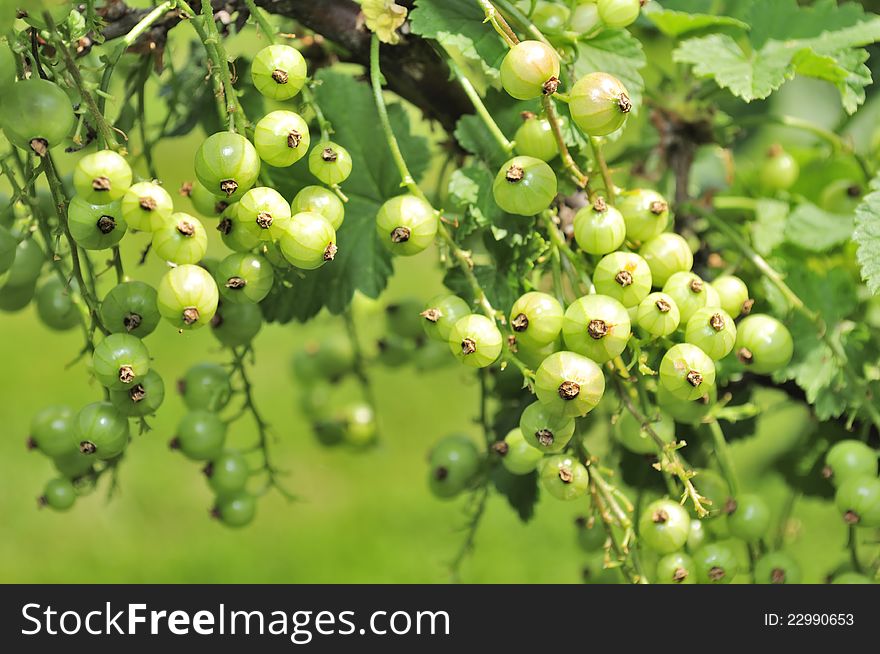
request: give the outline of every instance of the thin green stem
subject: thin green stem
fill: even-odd
[[[606,200],[612,207],[615,203],[615,189],[610,169],[605,158],[601,142],[596,137],[589,137],[589,141],[597,164],[600,170],[606,192]]]
[[[484,22],[489,22],[505,42],[509,48],[519,43],[519,39],[504,18],[500,14],[495,6],[488,0],[477,0],[477,4],[483,9],[486,17]]]
[[[301,93],[305,104],[310,107],[315,116],[315,118],[318,123],[321,134],[321,141],[328,141],[333,131],[332,125],[325,116],[316,99],[314,92],[308,83],[302,87]]]
[[[371,381],[367,372],[366,362],[361,345],[355,320],[350,308],[343,312],[343,317],[348,337],[351,344],[354,357],[354,365],[353,369],[354,373],[361,385],[364,397],[368,404],[376,411],[376,402],[372,387]]]
[[[851,564],[855,572],[863,573],[863,569],[860,562],[858,554],[857,536],[858,534],[857,529],[855,525],[848,525],[847,547],[850,555]]]
[[[521,29],[535,39],[540,41],[552,47],[554,46],[533,23],[529,20],[527,16],[507,0],[493,0],[493,3],[499,7],[515,22],[519,25]]]
[[[254,18],[271,45],[275,43],[275,31],[262,10],[256,6],[254,0],[245,0],[245,4],[252,17]]]
[[[514,144],[508,140],[486,107],[482,99],[471,82],[455,61],[450,57],[447,56],[446,61],[452,73],[458,80],[463,89],[470,100],[479,118],[482,120],[489,132],[505,153],[509,155],[513,152]]]
[[[713,420],[707,424],[712,435],[714,451],[722,474],[726,481],[734,498],[738,497],[740,492],[740,487],[738,478],[728,444],[718,421]]]
[[[592,198],[592,193],[589,189],[589,178],[577,165],[568,148],[561,130],[561,124],[555,109],[555,103],[553,99],[549,94],[542,97],[542,103],[549,122],[565,169],[569,174],[576,185],[580,188],[587,189],[591,200]]]

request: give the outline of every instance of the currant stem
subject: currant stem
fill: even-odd
[[[509,47],[513,47],[519,43],[519,39],[506,21],[490,0],[477,0],[478,5],[483,9],[486,17],[484,22],[489,22]]]
[[[446,61],[452,73],[457,79],[476,110],[477,114],[483,122],[495,140],[507,155],[512,154],[514,149],[514,144],[508,140],[486,107],[482,99],[471,82],[453,59],[447,56]]]
[[[364,398],[374,411],[375,416],[379,414],[376,410],[377,405],[373,391],[371,381],[367,372],[366,362],[360,342],[355,321],[351,309],[347,308],[343,313],[344,322],[349,340],[351,344],[354,356],[354,373],[361,385]]]
[[[606,201],[613,207],[615,203],[615,189],[611,173],[606,160],[601,142],[596,137],[589,137],[589,141],[597,164],[600,170],[605,188],[606,194]]]
[[[592,201],[592,192],[589,188],[589,177],[579,169],[568,148],[561,130],[561,125],[555,109],[555,104],[553,98],[549,95],[542,96],[542,103],[549,122],[565,169],[569,174],[576,185],[580,188],[588,190],[588,194]]]
[[[714,451],[720,467],[722,474],[727,482],[733,497],[738,498],[740,491],[740,487],[734,464],[731,456],[729,447],[719,423],[717,420],[713,420],[707,424],[713,439]]]
[[[330,136],[333,132],[332,125],[329,120],[327,120],[316,99],[313,91],[307,82],[301,90],[301,94],[306,105],[310,107],[315,115],[317,121],[321,132],[321,141],[328,141]],[[344,201],[349,200],[345,197]]]
[[[274,44],[276,42],[274,29],[269,22],[262,10],[256,6],[254,0],[244,0],[246,6],[250,14],[254,18],[270,44]]]
[[[517,23],[524,32],[526,32],[535,39],[540,41],[551,47],[554,47],[550,42],[537,27],[529,20],[527,16],[520,11],[511,3],[507,0],[493,0],[493,3],[502,9],[513,21]]]

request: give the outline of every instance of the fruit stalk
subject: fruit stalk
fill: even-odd
[[[487,0],[477,0],[478,5],[483,9],[486,17],[485,22],[491,23],[496,32],[503,38],[509,47],[519,43],[519,39],[510,27],[506,20],[500,14],[491,1]]]

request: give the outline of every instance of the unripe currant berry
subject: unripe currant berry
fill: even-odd
[[[673,298],[680,311],[682,324],[686,324],[698,309],[710,306],[719,304],[713,301],[708,290],[709,285],[697,275],[691,272],[677,272],[672,274],[663,286],[663,292]]]
[[[187,407],[191,410],[204,410],[212,412],[219,412],[228,405],[232,395],[232,390],[228,372],[222,365],[206,362],[193,365],[178,383],[178,388]]]
[[[766,584],[779,585],[783,584],[796,585],[801,583],[802,575],[800,565],[790,556],[783,552],[771,552],[761,557],[755,564],[754,579],[756,584]]]
[[[471,314],[457,320],[450,331],[449,340],[450,349],[457,359],[466,365],[477,368],[482,368],[492,364],[499,356],[502,350],[503,338],[494,321],[479,314]]]
[[[700,424],[709,413],[717,399],[717,386],[713,385],[705,394],[696,400],[682,400],[673,395],[664,385],[660,384],[657,390],[656,398],[658,406],[666,413],[673,417],[676,422],[693,425]]]
[[[589,474],[585,466],[570,455],[561,454],[548,457],[541,465],[540,476],[543,488],[552,496],[560,500],[569,501],[584,496],[589,486]]]
[[[110,402],[97,402],[85,406],[77,414],[71,436],[75,445],[82,454],[102,460],[106,460],[114,458],[123,452],[129,443],[129,426],[127,418],[121,415]]]
[[[226,199],[225,194],[221,196],[210,191],[198,181],[184,183],[179,190],[179,194],[189,197],[197,213],[205,217],[212,218],[219,218],[229,207],[231,203]]]
[[[216,277],[221,294],[224,299],[236,303],[242,303],[246,302],[257,303],[263,300],[271,289],[274,281],[274,273],[272,267],[266,259],[257,255],[241,253],[234,253],[225,258],[220,264],[216,273]]]
[[[79,160],[74,169],[73,182],[77,195],[89,203],[96,205],[104,205],[121,199],[132,184],[132,172],[130,166],[122,156],[111,150],[102,150],[85,156]]]
[[[330,190],[319,186],[307,186],[298,192],[291,203],[291,210],[293,214],[306,211],[320,214],[326,218],[337,231],[344,221],[344,205],[337,195]]]
[[[115,202],[104,205],[94,205],[89,203],[81,197],[77,196],[72,199],[68,208],[68,225],[71,235],[78,245],[87,250],[99,250],[108,249],[118,244],[127,230],[127,224],[122,215],[121,203]]]
[[[623,244],[626,237],[626,227],[621,213],[615,208],[607,204],[604,199],[598,198],[590,205],[582,208],[575,214],[573,226],[575,239],[581,250],[594,255],[604,255],[614,252]]]
[[[737,357],[749,371],[758,374],[770,374],[787,366],[791,360],[793,353],[793,341],[789,330],[778,320],[770,316],[762,314],[752,314],[743,319],[738,325],[735,349]]]
[[[847,525],[875,529],[880,527],[880,479],[874,477],[862,476],[849,479],[838,486],[835,495],[835,503]]]
[[[74,504],[77,497],[76,490],[70,480],[63,478],[58,478],[49,481],[44,488],[43,493],[39,499],[40,506],[46,506],[56,511],[68,511]]]
[[[544,34],[558,34],[563,32],[569,20],[570,14],[570,9],[566,6],[543,0],[538,0],[535,5],[530,17],[535,26]]]
[[[648,430],[648,426],[664,443],[671,443],[675,441],[675,423],[669,415],[659,412],[650,419],[647,426],[641,423],[628,411],[624,411],[615,425],[614,434],[618,441],[629,451],[638,454],[647,455],[651,454],[656,455],[660,448]]]
[[[425,332],[429,337],[437,341],[448,342],[450,333],[455,323],[460,319],[470,314],[471,310],[469,304],[458,296],[450,294],[442,294],[431,299],[420,314],[423,320],[422,324]]]
[[[162,186],[155,182],[140,182],[130,186],[122,197],[121,204],[122,215],[130,228],[142,231],[153,231],[161,227],[170,217],[173,212],[173,201],[170,195]]]
[[[634,242],[644,242],[662,233],[667,227],[669,220],[669,206],[665,199],[658,192],[648,189],[636,189],[621,194],[617,206],[623,216],[626,226],[627,239]]]
[[[668,584],[688,585],[697,584],[697,577],[696,564],[690,556],[681,552],[675,552],[662,557],[658,562],[656,576],[657,583]]]
[[[599,15],[603,23],[608,26],[614,28],[624,28],[634,23],[639,16],[640,10],[642,5],[647,0],[597,0],[597,6]]]
[[[331,186],[342,183],[350,176],[353,164],[351,156],[347,150],[336,143],[329,141],[325,141],[317,144],[312,148],[308,162],[310,172],[319,180],[326,185]]]
[[[636,306],[650,293],[652,282],[652,275],[647,263],[642,257],[634,253],[620,251],[604,256],[597,265],[593,277],[593,283],[597,293],[609,296],[617,300],[627,308]]]
[[[222,452],[226,437],[226,423],[215,413],[203,410],[192,410],[183,416],[178,425],[176,435],[171,444],[172,449],[178,449],[188,458],[195,461],[206,461],[216,458]]]
[[[689,535],[690,519],[686,510],[679,503],[664,499],[650,503],[644,510],[639,521],[639,535],[646,546],[660,554],[669,554],[683,548]]]
[[[153,332],[158,325],[160,318],[157,302],[157,291],[151,286],[141,281],[130,281],[118,285],[111,289],[102,302],[100,311],[103,324],[111,333],[127,333],[139,338],[143,338]]]
[[[774,145],[768,151],[765,160],[760,168],[759,175],[761,184],[770,191],[782,191],[790,189],[798,179],[800,170],[797,161],[779,145]]]
[[[237,201],[251,188],[258,178],[260,170],[260,159],[254,146],[243,136],[230,132],[218,132],[205,139],[200,146],[195,158],[195,172],[200,183],[212,193],[232,203]]]
[[[301,269],[308,270],[316,269],[333,260],[338,252],[336,241],[336,233],[329,221],[319,214],[310,212],[301,212],[292,216],[287,229],[281,237],[279,243],[282,254],[289,263]]]
[[[220,304],[211,323],[212,333],[222,345],[232,348],[249,345],[260,331],[263,324],[263,316],[259,306],[251,302],[239,303],[224,302]]]
[[[42,267],[46,260],[45,256],[36,239],[26,238],[17,243],[13,264],[0,281],[0,288],[4,289],[0,296],[2,298],[13,289],[30,287],[31,291],[28,297],[28,302],[33,293],[34,287],[40,275]]]
[[[538,401],[529,405],[524,409],[519,422],[519,428],[526,442],[532,447],[543,453],[555,453],[563,451],[573,437],[576,427],[574,419],[560,415],[551,411],[542,402]]]
[[[439,228],[439,218],[429,203],[414,195],[408,194],[391,198],[381,206],[376,217],[376,229],[379,239],[390,252],[403,256],[411,256],[422,252],[432,244]]]
[[[655,292],[650,294],[638,305],[637,314],[637,323],[639,327],[653,337],[661,337],[670,335],[677,329],[680,323],[680,312],[673,298],[663,292]]]
[[[693,265],[693,255],[687,241],[679,235],[674,233],[662,233],[645,242],[639,250],[639,254],[645,259],[652,273],[652,282],[655,287],[662,288],[673,274],[680,272],[689,272]]]
[[[78,309],[71,296],[78,287],[74,280],[68,285],[58,278],[53,276],[40,286],[36,293],[35,298],[37,313],[40,321],[50,329],[57,331],[66,331],[72,329],[80,323],[81,317]]]
[[[128,417],[142,417],[153,414],[158,410],[164,401],[165,391],[164,382],[161,376],[152,369],[148,373],[128,388],[110,391],[110,401],[121,414]]]
[[[30,434],[27,441],[29,450],[35,448],[48,457],[54,458],[78,451],[70,441],[70,435],[75,422],[75,413],[71,407],[63,405],[52,405],[39,410],[32,418],[30,428]]]
[[[207,478],[209,485],[217,496],[224,497],[240,492],[244,490],[250,475],[250,468],[245,457],[237,451],[225,451],[206,465],[203,471]]]
[[[422,306],[421,299],[410,297],[394,301],[385,306],[385,322],[388,333],[393,336],[408,340],[420,340],[423,334]]]
[[[821,193],[818,204],[823,210],[841,215],[852,215],[862,201],[865,191],[857,180],[850,179],[837,179],[828,183]]]
[[[174,268],[167,272],[160,282],[157,291],[157,302],[160,314],[179,330],[197,329],[210,323],[216,311],[219,295],[218,288],[211,274],[202,267],[186,264]]]
[[[596,29],[601,26],[602,22],[599,16],[597,4],[591,0],[591,1],[580,3],[572,12],[569,24],[569,29],[574,32],[583,35],[592,33]]]
[[[554,342],[558,337],[562,328],[564,311],[558,300],[549,294],[538,292],[529,292],[517,299],[510,312],[510,324],[515,334],[518,343],[533,348],[541,348]]]
[[[206,230],[198,219],[186,213],[180,212],[171,215],[164,225],[153,232],[152,247],[157,256],[166,261],[176,264],[194,264],[199,262],[207,252],[208,243]]]
[[[762,498],[753,494],[744,494],[733,498],[729,498],[723,508],[724,512],[727,516],[727,525],[731,536],[749,543],[759,543],[764,537],[770,528],[771,518],[770,510]]]
[[[527,100],[537,98],[544,94],[554,94],[558,87],[560,68],[559,55],[548,45],[540,41],[526,40],[519,43],[510,49],[503,59],[501,66],[501,83],[509,95],[520,100]]]
[[[660,383],[674,396],[682,400],[696,400],[704,396],[715,383],[716,372],[713,360],[698,347],[689,343],[675,345],[666,352],[661,362],[660,369]]]
[[[559,154],[559,149],[550,122],[545,118],[540,118],[530,112],[523,112],[523,122],[516,132],[514,137],[517,151],[520,155],[529,156],[548,162]]]
[[[308,74],[306,61],[300,52],[291,46],[275,44],[264,47],[254,57],[251,67],[251,76],[254,85],[263,96],[275,100],[287,100],[297,95],[305,83]]]
[[[535,389],[538,399],[553,413],[567,417],[578,417],[586,415],[596,407],[604,394],[605,382],[603,374],[599,366],[592,360],[576,353],[563,351],[552,354],[543,361],[536,372]]]
[[[566,347],[570,350],[587,357],[598,363],[604,363],[620,355],[624,350],[631,335],[631,324],[629,315],[625,307],[615,299],[601,295],[589,295],[580,298],[571,304],[565,313],[562,329]]]
[[[444,438],[434,445],[429,455],[429,488],[435,496],[442,499],[454,497],[463,491],[471,482],[479,470],[480,457],[476,447],[468,436],[458,435],[452,435]]]
[[[290,111],[278,110],[269,113],[257,122],[254,131],[254,145],[261,159],[267,164],[277,167],[289,167],[308,153],[310,144],[310,135],[308,125],[300,115]]]
[[[528,216],[534,215],[548,208],[555,198],[557,191],[557,178],[548,164],[534,157],[519,156],[510,160],[503,165],[496,176],[493,185],[493,196],[498,206],[507,213]]]
[[[604,136],[610,134],[623,127],[629,114],[633,107],[627,90],[617,78],[606,73],[594,72],[579,79],[571,90],[569,108],[573,119],[579,128],[590,136]]]
[[[93,372],[100,383],[107,388],[113,390],[121,390],[130,389],[142,379],[150,369],[150,357],[149,352],[143,342],[138,338],[129,334],[118,333],[108,335],[96,346],[93,354],[92,365]]]
[[[10,142],[28,152],[32,152],[42,157],[53,147],[60,145],[68,136],[77,121],[69,99],[63,88],[52,82],[34,77],[19,81],[4,89],[3,110],[0,114],[0,126]]]
[[[237,219],[239,203],[232,203],[224,212],[221,216],[216,229],[220,232],[222,242],[230,249],[237,252],[250,252],[261,244],[260,235],[246,229]]]
[[[492,449],[502,457],[501,461],[503,466],[511,473],[517,475],[529,474],[537,468],[544,455],[542,451],[533,447],[527,442],[519,428],[515,428],[508,432],[503,441],[495,444]]]
[[[751,312],[754,302],[749,296],[749,290],[745,283],[738,277],[731,275],[724,275],[711,282],[711,286],[718,292],[721,308],[725,310],[731,317],[737,318],[741,315],[746,315]]]
[[[14,263],[18,244],[18,240],[12,232],[4,226],[0,225],[0,275],[8,271]],[[5,198],[0,198],[0,200],[5,201]]]
[[[257,501],[255,496],[245,491],[219,496],[211,514],[227,527],[239,528],[249,525],[255,518],[257,505]]]
[[[698,579],[701,584],[730,584],[738,571],[738,564],[736,554],[726,545],[718,543],[710,543],[699,549],[694,555],[694,560],[697,566]]]
[[[825,466],[822,473],[825,478],[830,480],[835,487],[850,479],[860,477],[876,477],[878,473],[878,457],[876,452],[869,446],[861,441],[849,439],[836,442],[828,451],[825,460]]]
[[[687,324],[685,336],[685,341],[697,346],[713,359],[718,360],[722,359],[733,349],[736,338],[737,329],[733,319],[724,310],[717,307],[706,307],[695,312]]]
[[[581,550],[588,553],[597,552],[602,548],[607,539],[607,533],[601,520],[597,520],[594,516],[588,518],[585,516],[579,516],[575,519],[575,523],[577,534],[577,542]]]
[[[235,219],[244,230],[263,241],[271,241],[278,240],[288,231],[291,218],[291,208],[287,201],[274,189],[267,187],[257,187],[249,190],[241,199],[235,212]]]

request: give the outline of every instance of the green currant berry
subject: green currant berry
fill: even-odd
[[[838,179],[829,183],[823,190],[819,199],[819,205],[823,210],[841,215],[852,215],[862,200],[864,192],[861,186],[857,181],[850,179]]]
[[[94,472],[93,465],[93,460],[88,456],[84,455],[70,442],[71,450],[57,457],[52,457],[52,462],[57,472],[61,475],[69,479],[75,480],[86,476]],[[65,435],[69,443],[69,433],[66,432]]]
[[[95,348],[92,362],[93,372],[100,383],[111,390],[124,390],[133,388],[146,375],[150,368],[150,358],[148,350],[141,340],[129,334],[118,333],[108,335]]]
[[[405,298],[386,305],[385,311],[385,321],[389,333],[403,339],[416,340],[421,338],[423,333],[421,313],[423,303],[417,298]]]
[[[732,351],[736,339],[737,329],[733,319],[722,309],[715,307],[705,307],[696,311],[687,323],[685,334],[685,341],[698,347],[714,360],[720,360]]]
[[[207,252],[208,243],[206,230],[198,219],[188,214],[180,212],[173,214],[165,224],[154,232],[152,241],[153,251],[163,260],[176,264],[194,264],[199,262]]]
[[[187,458],[197,461],[205,461],[214,459],[222,452],[226,437],[226,423],[215,413],[203,410],[192,410],[184,415],[178,425],[176,436],[172,442],[172,449],[179,449]]]
[[[625,307],[613,298],[601,295],[589,295],[580,298],[571,304],[565,312],[562,331],[566,347],[570,350],[587,357],[598,363],[604,363],[613,359],[623,352],[631,335],[630,317]]]
[[[549,207],[555,198],[557,191],[557,182],[555,174],[548,164],[536,158],[527,156],[518,156],[505,163],[497,174],[493,184],[493,195],[496,203],[504,211],[511,214],[529,216],[537,214]]]
[[[754,302],[749,297],[749,292],[745,283],[738,277],[731,275],[725,275],[714,280],[711,285],[718,293],[721,308],[735,319],[742,315],[750,313]]]
[[[74,442],[82,454],[95,457],[102,460],[109,460],[121,454],[127,446],[129,441],[129,426],[128,421],[110,402],[97,402],[85,406],[77,414],[71,434]]]
[[[774,145],[768,150],[766,158],[760,167],[759,174],[762,185],[770,191],[784,191],[790,189],[796,182],[799,176],[800,169],[797,160],[778,145]]]
[[[641,256],[628,252],[615,252],[602,258],[597,265],[593,277],[593,283],[597,293],[609,296],[617,300],[627,308],[636,306],[650,293],[652,282],[651,271],[646,262]]]
[[[261,159],[267,164],[277,167],[288,167],[304,157],[309,150],[310,142],[310,137],[308,125],[300,115],[291,111],[277,110],[269,113],[256,124],[254,134],[254,145]]]
[[[587,134],[594,137],[608,135],[623,127],[629,114],[633,107],[628,91],[619,79],[606,73],[595,72],[590,73],[579,79],[571,89],[569,107],[572,118],[578,127]]]
[[[121,390],[110,390],[110,401],[122,415],[129,417],[142,417],[155,414],[164,401],[165,391],[164,382],[160,375],[151,369],[146,375],[129,388]]]
[[[71,296],[74,282],[69,287],[56,277],[52,277],[43,284],[38,290],[35,297],[38,316],[43,323],[52,330],[65,331],[73,328],[80,323],[81,316]]]
[[[363,401],[346,406],[343,412],[344,432],[344,439],[349,445],[360,448],[367,447],[375,443],[378,435],[375,413],[372,407]]]
[[[679,310],[682,324],[686,325],[692,316],[700,309],[714,305],[708,291],[709,285],[696,274],[689,272],[674,272],[663,286],[663,292],[672,297]]]
[[[16,245],[15,257],[12,265],[9,270],[5,273],[5,277],[0,277],[0,287],[4,292],[8,289],[30,287],[34,287],[40,275],[45,259],[44,253],[38,243],[33,238],[25,238]]]
[[[214,363],[201,363],[192,366],[178,383],[178,387],[183,397],[184,402],[190,410],[201,410],[213,412],[220,412],[229,402],[232,395],[231,383],[227,370],[221,365]]]
[[[122,216],[130,228],[149,232],[159,229],[170,219],[173,212],[173,201],[170,195],[162,186],[155,182],[140,182],[132,185],[127,189],[122,197],[121,204]]]
[[[535,383],[535,388],[538,399],[550,412],[567,417],[578,417],[586,415],[596,407],[604,394],[605,382],[601,369],[595,362],[588,358],[573,352],[557,352],[547,357],[537,369]]]
[[[351,156],[347,150],[336,143],[329,141],[324,141],[315,145],[310,152],[308,163],[311,174],[324,184],[332,186],[342,183],[350,176],[353,164]]]
[[[453,326],[450,332],[449,339],[450,349],[459,361],[471,367],[482,368],[492,364],[500,355],[502,348],[503,338],[494,321],[479,314],[471,314],[459,319]]]
[[[506,92],[518,100],[527,100],[537,98],[544,94],[556,93],[560,71],[560,60],[558,54],[548,45],[540,41],[526,40],[517,44],[508,51],[501,64],[501,83]]]
[[[33,152],[39,156],[44,156],[50,148],[60,145],[72,130],[76,121],[70,100],[64,90],[55,83],[35,77],[25,80],[19,81],[6,88],[0,103],[0,125],[11,143],[29,152]]]
[[[208,137],[200,146],[195,158],[195,173],[200,183],[212,193],[231,202],[237,202],[255,183],[260,171],[260,159],[254,146],[243,136],[230,132],[218,132]]]
[[[0,225],[0,275],[8,271],[14,264],[18,242],[17,238],[4,226]]]
[[[144,338],[153,332],[158,325],[160,318],[157,302],[157,291],[151,286],[141,281],[130,281],[115,286],[106,296],[102,302],[100,312],[103,323],[111,333],[127,333],[139,338]]]
[[[210,487],[218,497],[224,497],[244,491],[250,475],[250,469],[246,459],[242,454],[234,451],[227,451],[222,453],[207,464],[204,469]]]
[[[690,271],[693,265],[693,255],[687,241],[676,233],[664,233],[650,239],[641,246],[639,253],[647,262],[652,274],[652,282],[655,287],[662,288],[674,273]]]
[[[712,543],[704,546],[695,553],[694,558],[697,568],[699,582],[705,584],[730,584],[738,571],[738,563],[735,553],[726,545]]]
[[[92,205],[82,198],[78,196],[73,198],[68,208],[68,226],[73,239],[83,248],[89,250],[99,250],[108,249],[118,244],[127,230],[127,224],[122,215],[121,203],[117,202],[105,205]]]
[[[432,244],[439,228],[439,218],[429,203],[413,195],[408,194],[394,197],[383,204],[376,217],[376,229],[379,239],[388,250],[396,255],[411,256],[420,253]]]
[[[828,451],[825,458],[825,466],[823,470],[823,476],[830,481],[836,487],[851,479],[866,476],[875,478],[878,474],[878,460],[877,453],[870,447],[861,441],[849,439],[836,442]]]
[[[16,312],[21,310],[28,306],[33,298],[36,291],[36,283],[32,283],[24,286],[3,286],[0,290],[0,311],[9,312]]]
[[[280,239],[290,229],[291,215],[290,206],[280,193],[271,188],[265,187],[257,187],[250,190],[243,196],[238,204],[234,219],[246,230],[263,241],[271,241]]]
[[[531,112],[523,112],[523,124],[518,128],[514,136],[517,152],[521,155],[533,157],[546,162],[550,161],[560,153],[550,122],[545,118],[539,118]]]
[[[543,0],[540,0],[536,3],[535,8],[530,17],[535,25],[542,33],[549,34],[558,34],[564,31],[570,17],[570,9],[563,5],[557,4]]]
[[[524,409],[520,419],[519,428],[527,443],[532,447],[543,453],[557,453],[562,451],[570,441],[574,434],[576,425],[572,418],[565,417],[551,411],[539,401],[531,404]]]
[[[625,221],[627,238],[631,241],[640,242],[647,241],[663,233],[669,223],[669,206],[661,194],[649,189],[637,189],[621,194],[617,206]]]
[[[238,202],[228,208],[221,217],[216,229],[221,233],[221,239],[228,248],[237,252],[249,252],[257,247],[261,244],[260,235],[250,231],[237,220]]]
[[[76,491],[72,483],[67,478],[56,478],[48,482],[45,487],[42,495],[39,499],[40,506],[46,506],[57,511],[67,511],[74,505],[77,496]]]
[[[337,195],[330,190],[319,186],[307,186],[298,192],[291,203],[292,213],[307,212],[317,213],[325,217],[337,231],[342,224],[344,219],[344,205]]]
[[[675,552],[662,557],[658,562],[656,575],[657,583],[668,584],[678,584],[685,585],[697,583],[697,578],[696,565],[691,557],[686,554],[679,552]]]
[[[251,494],[245,491],[235,493],[219,497],[211,514],[216,517],[226,526],[236,528],[244,527],[254,521],[256,513],[256,498]]]
[[[663,357],[660,367],[660,383],[675,397],[682,400],[696,400],[702,398],[715,383],[716,371],[713,360],[698,347],[691,344],[676,344],[668,350]]]
[[[478,471],[480,464],[480,456],[474,444],[467,436],[459,435],[452,435],[442,439],[433,447],[429,455],[429,486],[432,493],[437,497],[443,499],[454,497],[463,491],[470,483]]]
[[[580,249],[590,254],[599,255],[609,254],[615,251],[623,244],[626,237],[626,227],[621,213],[615,208],[610,206],[601,198],[597,198],[593,205],[582,208],[575,214],[573,226],[574,230],[574,237]]]
[[[738,324],[735,350],[738,358],[750,372],[758,374],[769,374],[787,366],[791,360],[793,353],[793,342],[790,332],[781,322],[770,316],[762,314],[754,314],[748,316]]]
[[[728,517],[727,523],[731,536],[735,537],[750,543],[760,542],[768,532],[771,520],[770,510],[762,498],[753,494],[743,494],[734,499],[729,499],[724,506],[724,510]]]
[[[841,584],[848,585],[857,584],[873,584],[874,582],[866,576],[856,573],[850,572],[841,574],[835,577],[831,583],[836,585]]]
[[[102,150],[85,156],[79,160],[74,169],[73,182],[77,195],[90,204],[97,205],[105,205],[122,199],[132,182],[132,170],[123,156],[111,150]]]
[[[281,252],[286,260],[291,264],[299,268],[307,270],[316,269],[333,260],[338,252],[336,241],[336,233],[331,224],[320,214],[308,212],[300,212],[293,216],[286,231],[282,235],[280,241]]]
[[[692,552],[696,551],[702,546],[705,541],[707,534],[702,522],[697,519],[692,519],[691,521],[689,533],[687,541],[687,549]]]
[[[838,486],[835,496],[835,503],[842,515],[846,524],[874,529],[880,527],[880,478],[863,476],[847,479]]]
[[[646,546],[659,554],[670,554],[683,548],[689,535],[690,519],[686,510],[679,503],[666,499],[662,499],[651,503],[644,510],[639,521],[639,535]]]
[[[189,197],[196,211],[201,215],[210,218],[219,217],[224,214],[231,204],[225,197],[225,193],[222,197],[210,191],[204,186],[200,182],[196,182],[183,184],[180,193]]]
[[[541,465],[540,476],[543,488],[552,496],[559,500],[570,501],[581,497],[586,494],[589,486],[589,474],[585,466],[571,456],[563,454],[549,456]]]
[[[236,303],[249,302],[256,303],[262,301],[268,294],[274,282],[274,273],[270,264],[262,257],[253,254],[233,253],[224,259],[220,264],[216,273],[216,277],[221,294],[224,299]]]
[[[207,270],[198,266],[186,264],[172,269],[162,278],[158,287],[157,304],[161,315],[179,330],[199,328],[210,323],[216,311],[219,298],[219,291],[213,278]]]
[[[598,12],[598,7],[596,3],[591,0],[580,4],[572,12],[568,28],[572,31],[582,35],[589,34],[602,25],[602,22]]]
[[[294,373],[300,381],[309,382],[317,377],[334,381],[352,372],[355,360],[354,353],[350,340],[342,334],[337,333],[329,335],[319,342],[308,342],[304,349],[296,354],[294,358]]]
[[[530,369],[537,369],[544,360],[550,355],[562,349],[562,340],[561,338],[548,345],[540,348],[531,347],[525,344],[519,344],[517,354],[521,361],[525,363]]]
[[[629,411],[624,411],[615,425],[614,435],[621,444],[629,451],[638,454],[647,455],[651,454],[655,455],[659,452],[659,448],[653,437],[649,433],[646,427],[639,422]],[[669,415],[660,412],[654,416],[650,416],[649,427],[664,443],[671,443],[675,441],[675,423]]]
[[[504,468],[514,475],[521,475],[528,474],[535,470],[543,457],[543,452],[530,445],[525,439],[522,432],[518,427],[508,432],[503,441],[496,443],[492,449],[502,457],[501,461]]]
[[[219,305],[214,317],[211,322],[212,332],[219,342],[226,347],[233,348],[249,345],[261,330],[263,323],[263,317],[259,306],[253,303],[224,303]]]
[[[517,299],[510,312],[510,324],[516,335],[517,342],[528,347],[537,348],[544,347],[556,341],[562,328],[564,311],[558,300],[549,294],[538,292],[528,292]]]
[[[597,0],[597,6],[599,15],[603,23],[609,27],[616,28],[624,28],[634,23],[639,16],[640,10],[643,3],[639,0]]]
[[[287,100],[297,95],[305,84],[308,72],[305,59],[297,49],[287,45],[269,45],[260,50],[254,57],[251,67],[251,76],[254,85],[263,96],[275,100]]]
[[[663,292],[654,292],[645,297],[638,306],[636,319],[638,326],[654,337],[661,337],[670,335],[677,329],[680,323],[680,312],[673,298]]]
[[[51,458],[56,458],[77,450],[70,441],[70,434],[73,428],[75,415],[73,409],[64,405],[53,405],[42,409],[34,415],[31,422],[28,446],[37,449],[42,453]]]
[[[471,314],[469,303],[457,296],[450,294],[442,294],[431,299],[420,314],[423,319],[422,325],[426,334],[431,338],[438,341],[448,342],[450,333],[455,323],[461,318]]]
[[[595,552],[602,548],[607,538],[607,534],[600,521],[593,517],[587,518],[583,516],[579,516],[575,521],[577,537],[577,542],[581,550],[590,553]]]
[[[783,584],[796,585],[801,583],[801,569],[797,562],[785,552],[771,552],[763,556],[755,563],[754,576],[756,584]]]

